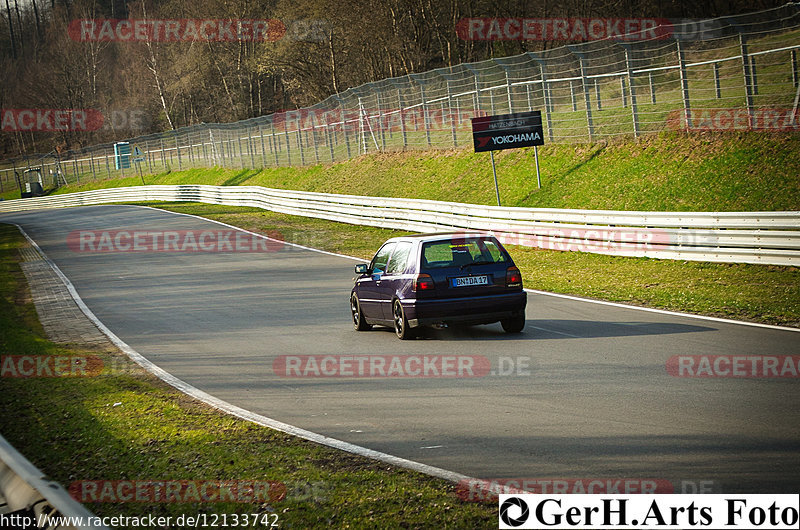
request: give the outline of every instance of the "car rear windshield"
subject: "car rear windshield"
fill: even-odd
[[[455,238],[453,239],[424,243],[422,247],[422,262],[423,268],[461,267],[469,265],[500,263],[508,261],[507,255],[492,239],[480,238]]]

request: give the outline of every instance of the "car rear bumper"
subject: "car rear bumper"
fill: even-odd
[[[428,300],[420,299],[401,301],[410,326],[414,327],[438,324],[480,324],[497,322],[518,315],[525,310],[527,299],[527,293],[523,291],[511,293],[483,296]]]

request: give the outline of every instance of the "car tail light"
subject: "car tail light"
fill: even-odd
[[[429,291],[434,289],[434,284],[433,280],[431,276],[427,274],[418,274],[414,279],[412,286],[412,290],[417,292],[422,291]]]
[[[506,287],[522,287],[522,279],[521,274],[518,268],[514,266],[507,268],[506,281]]]

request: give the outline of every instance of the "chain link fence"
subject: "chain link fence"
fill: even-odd
[[[334,163],[369,153],[425,149],[457,148],[471,145],[471,117],[541,109],[547,142],[589,142],[618,137],[637,137],[666,130],[692,131],[713,130],[800,130],[798,59],[800,48],[800,3],[789,3],[782,7],[741,16],[695,21],[532,53],[465,64],[370,83],[338,93],[313,106],[228,124],[203,124],[129,139],[135,161],[129,169],[116,169],[113,144],[97,145],[60,154],[33,155],[0,162],[0,192],[16,189],[15,172],[38,166],[51,182],[71,183],[201,167],[245,169]]]

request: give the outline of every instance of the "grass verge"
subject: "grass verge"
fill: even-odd
[[[54,344],[44,337],[19,262],[18,249],[26,243],[15,227],[0,224],[0,351],[3,355],[4,377],[0,377],[0,410],[4,410],[0,432],[48,476],[66,486],[81,480],[202,480],[280,481],[286,488],[285,500],[237,503],[197,503],[104,502],[87,504],[89,509],[99,516],[171,516],[207,514],[276,514],[281,527],[308,527],[318,525],[341,527],[486,527],[497,523],[497,506],[463,502],[456,496],[454,484],[298,439],[224,414],[191,399],[144,372],[112,348]],[[114,374],[91,377],[9,378],[7,355],[96,356],[115,368]]]
[[[566,252],[511,246],[510,251],[522,271],[526,287],[548,291],[665,309],[765,323],[800,327],[800,268],[739,264],[722,264],[600,255],[580,252]],[[172,211],[197,215],[272,236],[278,235],[284,240],[328,251],[369,259],[386,238],[407,233],[402,231],[357,226],[317,219],[279,214],[258,209],[191,203],[148,203],[147,205]]]
[[[504,206],[658,211],[757,211],[800,210],[800,135],[793,133],[700,133],[688,135],[676,131],[630,140],[603,141],[592,144],[548,144],[539,150],[543,186],[537,189],[533,148],[500,151],[495,154],[501,199]],[[418,198],[480,204],[495,204],[495,194],[488,154],[459,149],[452,150],[416,151],[367,155],[339,163],[297,167],[268,168],[261,170],[247,169],[250,160],[243,161],[245,168],[203,168],[175,171],[177,163],[171,165],[173,170],[145,176],[91,181],[92,173],[81,175],[81,186],[73,185],[57,190],[62,193],[91,189],[152,184],[257,185],[276,188],[373,196]],[[11,189],[1,196],[8,199],[19,198],[19,192]]]

